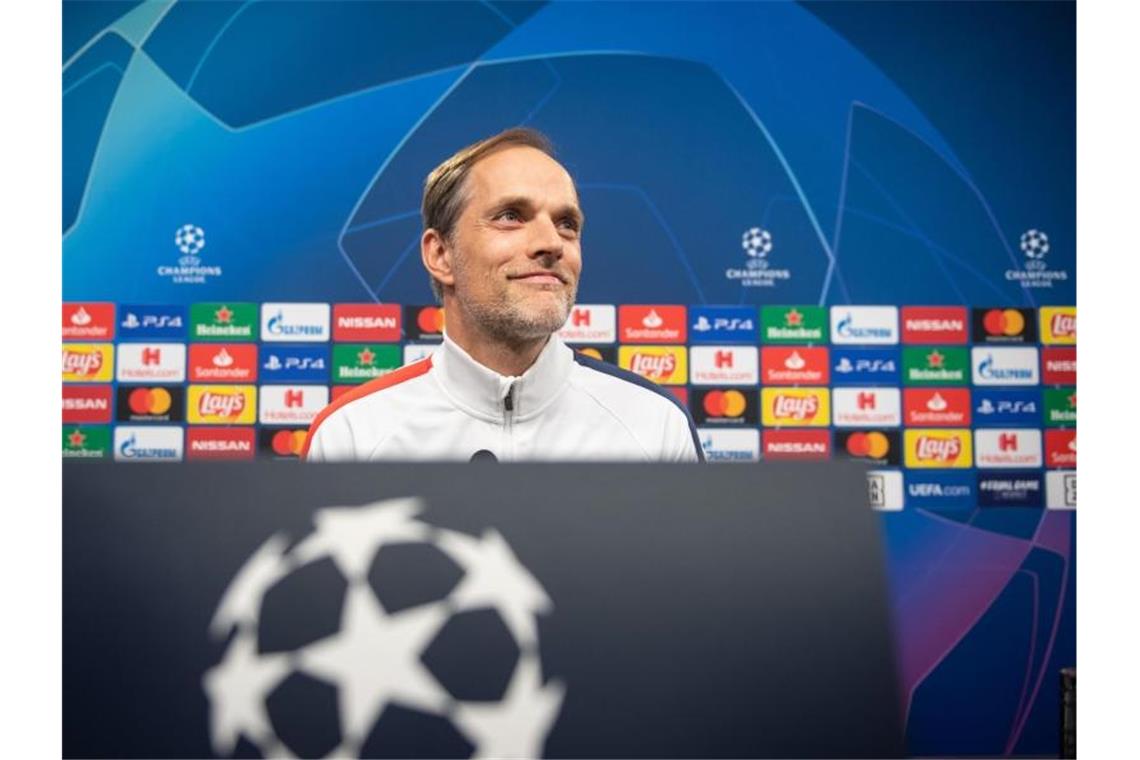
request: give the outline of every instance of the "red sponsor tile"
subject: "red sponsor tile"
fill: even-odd
[[[231,459],[245,460],[254,458],[256,450],[255,432],[253,427],[214,428],[190,427],[186,432],[185,455],[188,460],[208,460]]]
[[[1045,431],[1045,467],[1054,468],[1075,469],[1077,465],[1076,436],[1076,429],[1052,429]]]
[[[687,388],[683,387],[666,387],[666,389],[674,395],[680,402],[684,406],[688,407],[689,401],[689,393]]]
[[[773,460],[830,460],[832,447],[830,430],[781,430],[764,430],[762,434],[762,459]]]
[[[766,346],[761,349],[761,383],[765,385],[827,385],[829,381],[829,350],[825,347],[787,346]]]
[[[965,307],[942,307],[910,306],[901,308],[900,315],[902,343],[907,344],[965,344],[968,340],[970,323]]]
[[[110,422],[112,417],[112,387],[108,385],[69,385],[62,385],[62,420],[63,424],[84,423],[103,423]]]
[[[684,343],[687,339],[687,314],[685,306],[673,305],[624,305],[619,307],[618,319],[619,327],[619,341],[629,343]]]
[[[393,304],[334,304],[332,316],[332,336],[334,341],[359,342],[398,342],[401,337],[401,306]]]
[[[1041,348],[1042,374],[1042,383],[1048,385],[1076,385],[1076,349],[1073,347]]]
[[[108,340],[115,336],[115,307],[114,303],[98,302],[69,302],[62,305],[62,336],[64,340]]]
[[[361,387],[358,385],[334,385],[331,389],[331,394],[330,403],[337,400],[339,397],[352,390]]]
[[[249,383],[257,380],[258,372],[258,352],[256,344],[231,343],[195,343],[189,345],[189,368],[188,377],[190,383]]]
[[[971,401],[969,388],[905,388],[903,392],[904,424],[909,427],[968,427],[971,422]]]

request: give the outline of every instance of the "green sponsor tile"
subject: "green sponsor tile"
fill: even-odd
[[[968,348],[956,347],[936,346],[938,347],[904,347],[903,352],[903,382],[907,385],[964,385],[968,383],[970,370]]]
[[[400,345],[391,344],[376,344],[337,344],[333,346],[333,382],[339,384],[351,384],[362,383],[388,373],[401,366],[402,362]]]
[[[190,305],[191,339],[201,341],[248,341],[257,339],[258,306],[253,303],[215,302],[217,303],[199,303]]]
[[[806,305],[808,306],[765,306],[761,308],[762,342],[770,344],[828,343],[827,311],[825,307]]]
[[[1056,426],[1063,425],[1067,426],[1076,425],[1077,420],[1076,399],[1076,388],[1048,388],[1044,390],[1044,423],[1049,426]]]
[[[89,459],[108,458],[111,453],[111,428],[104,426],[72,425],[64,425],[62,432],[62,457],[69,459]]]

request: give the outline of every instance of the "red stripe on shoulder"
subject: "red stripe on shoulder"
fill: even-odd
[[[323,409],[312,422],[308,431],[300,459],[307,459],[311,441],[321,423],[330,415],[348,403],[415,378],[428,372],[433,364],[430,356],[423,360],[412,363],[397,370],[372,380],[344,394]]]

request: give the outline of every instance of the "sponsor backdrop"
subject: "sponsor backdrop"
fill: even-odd
[[[1076,353],[1073,6],[1065,4],[909,4],[275,3],[64,3],[63,456],[121,460],[296,459],[313,416],[345,390],[431,353],[445,326],[418,261],[419,193],[425,172],[453,149],[513,124],[546,130],[577,180],[587,216],[580,301],[562,332],[568,343],[661,383],[690,406],[710,462],[853,459],[872,463],[868,495],[883,515],[909,746],[914,754],[1049,754],[1058,748],[1057,669],[1075,664]],[[961,86],[984,73],[986,92]]]

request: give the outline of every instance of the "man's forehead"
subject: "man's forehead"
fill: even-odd
[[[540,150],[527,146],[511,146],[494,152],[483,158],[471,167],[469,177],[470,189],[484,201],[491,201],[496,197],[517,196],[544,196],[550,199],[577,204],[577,193],[572,179],[566,169],[554,159]]]

